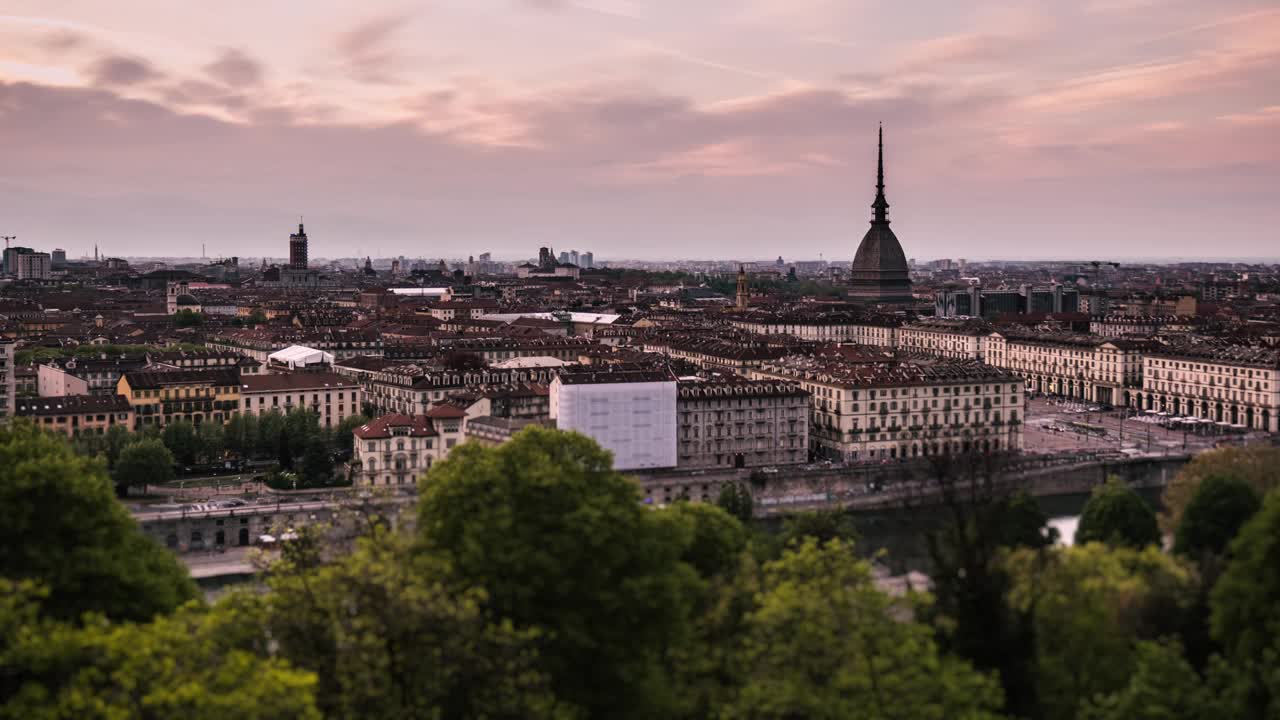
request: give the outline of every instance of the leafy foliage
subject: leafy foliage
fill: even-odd
[[[417,521],[424,547],[444,555],[464,582],[484,589],[487,608],[498,617],[508,618],[519,628],[539,628],[538,650],[558,698],[590,716],[657,717],[667,715],[674,702],[669,679],[661,670],[662,651],[683,633],[696,586],[696,572],[679,558],[685,548],[639,502],[639,487],[612,469],[609,454],[585,436],[527,427],[506,444],[492,449],[464,443],[428,472]]]
[[[1175,476],[1162,493],[1162,503],[1164,510],[1160,520],[1166,532],[1173,533],[1180,524],[1182,515],[1199,485],[1210,476],[1230,477],[1244,481],[1252,487],[1260,498],[1280,485],[1280,448],[1263,445],[1251,445],[1244,447],[1223,448],[1202,453],[1196,456]]]
[[[728,718],[938,718],[997,718],[1002,699],[998,681],[939,651],[929,626],[909,620],[913,608],[875,588],[869,563],[853,559],[850,549],[838,538],[821,544],[811,536],[785,552],[782,558],[767,565],[753,606],[747,615],[742,647],[743,686],[723,715]]]
[[[1115,545],[1139,548],[1152,544],[1159,544],[1161,536],[1154,510],[1131,488],[1118,478],[1112,477],[1104,484],[1095,487],[1081,514],[1075,537],[1075,543],[1102,542]]]
[[[139,487],[167,482],[174,478],[174,458],[164,443],[156,439],[142,439],[124,447],[116,464],[113,476],[117,485],[123,487]]]
[[[1174,552],[1197,558],[1205,554],[1222,555],[1242,525],[1261,507],[1259,497],[1251,485],[1238,478],[1211,474],[1200,482],[1183,513],[1175,535]]]
[[[193,582],[173,555],[144,536],[125,508],[116,499],[102,461],[74,455],[64,438],[45,433],[25,421],[16,420],[0,428],[0,507],[5,508],[5,521],[0,526],[0,578],[39,581],[48,591],[40,602],[42,611],[54,618],[71,621],[88,612],[100,613],[111,619],[144,620],[172,610],[197,595]]]

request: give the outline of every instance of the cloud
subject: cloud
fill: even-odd
[[[263,66],[256,60],[239,49],[224,49],[217,59],[203,68],[206,74],[217,81],[229,86],[236,87],[257,85],[261,83],[265,74]]]
[[[410,20],[408,15],[388,15],[369,20],[339,35],[336,42],[336,48],[350,76],[361,82],[371,84],[397,84],[401,82],[396,73],[402,57],[391,43],[396,32]]]
[[[144,59],[119,55],[110,55],[99,59],[86,69],[93,85],[101,87],[118,87],[134,85],[159,78],[164,76]]]

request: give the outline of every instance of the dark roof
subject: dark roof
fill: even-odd
[[[557,377],[561,383],[570,385],[648,382],[673,382],[677,379],[669,368],[663,367],[617,365],[593,366],[582,368],[567,368]]]
[[[121,412],[129,411],[131,406],[123,395],[70,395],[58,397],[20,398],[16,400],[15,414],[19,416],[50,416],[70,414]]]
[[[132,389],[158,389],[166,386],[188,384],[208,384],[222,386],[240,385],[239,372],[233,369],[203,369],[197,370],[185,369],[169,371],[145,371],[125,373],[124,378]]]
[[[360,387],[357,382],[334,373],[305,373],[283,373],[259,375],[248,375],[240,379],[241,393],[273,392],[303,390],[321,390]]]
[[[378,439],[389,438],[393,436],[392,428],[409,428],[408,437],[424,437],[437,435],[431,420],[428,416],[419,415],[410,417],[402,414],[392,414],[380,417],[354,430],[353,434],[360,439]]]

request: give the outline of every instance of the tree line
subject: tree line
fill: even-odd
[[[295,407],[286,414],[274,409],[258,415],[235,413],[225,424],[212,421],[195,424],[186,420],[170,422],[163,427],[148,425],[136,432],[119,425],[109,427],[103,434],[83,433],[72,438],[72,447],[82,455],[102,458],[118,492],[124,494],[128,489],[172,481],[180,469],[217,466],[229,459],[274,462],[269,478],[287,477],[297,481],[297,487],[326,487],[342,481],[334,473],[335,459],[351,456],[354,429],[368,422],[364,415],[348,416],[334,429],[321,427],[317,411]]]
[[[1253,451],[1219,451],[1190,465],[1170,489],[1165,529],[1175,536],[1173,553],[1161,550],[1151,509],[1120,481],[1102,485],[1088,503],[1074,547],[1055,545],[1040,509],[1023,494],[954,497],[946,525],[931,533],[933,590],[886,591],[878,564],[852,552],[860,540],[849,515],[835,512],[800,516],[773,533],[709,504],[643,505],[638,486],[612,468],[610,455],[584,436],[531,427],[497,448],[462,444],[424,477],[413,527],[369,510],[355,540],[311,525],[262,573],[263,588],[204,603],[176,559],[143,537],[113,496],[105,460],[78,455],[63,441],[20,422],[0,429],[0,501],[9,511],[0,539],[0,717],[493,718],[1035,718],[1128,719],[1275,718],[1280,710],[1280,509],[1275,455],[1253,466]],[[742,510],[740,488],[724,503]]]

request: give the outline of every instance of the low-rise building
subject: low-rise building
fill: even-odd
[[[211,369],[206,370],[148,371],[127,372],[118,381],[118,394],[125,396],[135,412],[135,427],[139,429],[148,425],[163,426],[171,422],[185,420],[198,424],[207,420],[222,423],[240,408],[240,378],[235,370]]]
[[[809,394],[794,383],[775,381],[731,381],[681,381],[678,386],[677,411],[678,453],[677,466],[681,468],[735,468],[772,466],[807,462],[808,456]]]
[[[360,414],[363,394],[358,382],[333,373],[297,372],[246,376],[240,380],[240,411],[244,414],[257,415],[275,410],[285,414],[295,408],[309,409],[318,413],[320,427],[335,428],[347,417]]]
[[[1143,351],[1152,347],[1153,343],[1123,339],[1108,339],[1083,334],[1038,332],[1017,330],[1002,330],[991,334],[986,341],[986,362],[992,366],[1009,370],[1023,377],[1030,392],[1058,395],[1109,405],[1126,406],[1130,404],[1132,393],[1142,387]]]
[[[134,411],[126,398],[120,395],[92,395],[83,394],[67,396],[23,398],[16,402],[15,416],[29,418],[39,426],[51,430],[62,432],[71,437],[82,434],[104,434],[109,427],[117,425],[132,430],[134,426]]]
[[[452,449],[465,438],[466,424],[465,413],[453,407],[441,407],[428,414],[411,416],[396,414],[382,416],[354,430],[352,477],[356,485],[385,486],[414,484],[434,463],[445,458]]]

